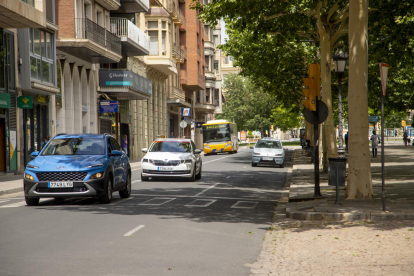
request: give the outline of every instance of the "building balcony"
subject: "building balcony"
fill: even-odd
[[[129,20],[125,18],[110,18],[111,32],[121,38],[122,50],[122,54],[128,56],[141,56],[149,54],[150,43],[149,36],[141,30],[133,23]]]
[[[175,1],[171,0],[168,0],[167,10],[171,17],[173,21],[176,25],[180,25],[183,24],[183,19],[184,17],[179,9],[175,4]]]
[[[184,63],[184,55],[182,49],[177,44],[173,43],[173,52],[172,50],[173,55],[172,55],[174,59],[178,62],[176,63]]]
[[[182,82],[181,84],[184,86],[189,90],[195,91],[196,90],[204,90],[205,88],[205,79],[203,75],[199,73],[197,73],[190,71],[193,69],[187,67],[187,70],[185,70],[181,69],[181,72],[186,71],[187,71],[188,76],[189,75],[186,83]]]
[[[149,1],[150,0],[121,0],[121,10],[125,12],[134,13],[146,12],[148,11],[150,6]]]
[[[95,0],[95,3],[97,3],[103,7],[108,10],[118,10],[121,6],[120,0]]]
[[[198,114],[209,114],[214,112],[216,108],[216,106],[211,103],[211,100],[210,102],[200,103],[196,103],[195,105],[195,109]]]
[[[166,51],[163,52],[163,55],[151,55],[151,48],[150,53],[150,55],[146,56],[145,57],[145,61],[147,65],[156,69],[167,75],[173,75],[178,74],[178,72],[176,66],[176,61],[172,56],[168,55],[168,52]]]
[[[46,14],[39,10],[35,8],[35,0],[0,0],[0,28],[46,28]],[[38,1],[42,4],[43,4],[43,1]]]
[[[191,107],[191,104],[185,101],[185,93],[183,90],[173,86],[169,86],[168,89],[167,104],[174,105],[181,107]]]
[[[122,47],[121,44],[121,39],[104,28],[98,25],[94,22],[86,18],[77,18],[75,21],[75,37],[71,38],[60,38],[56,40],[56,46],[57,50],[74,56],[91,63],[111,63],[118,62],[122,59],[121,52]]]
[[[152,95],[152,82],[145,78],[128,70],[109,70],[99,69],[99,92],[103,93],[118,100],[143,100],[150,99]]]
[[[214,55],[214,52],[216,48],[215,47],[214,43],[210,41],[204,41],[204,55],[210,56]]]

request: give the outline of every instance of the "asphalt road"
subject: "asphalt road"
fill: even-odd
[[[145,182],[140,182],[140,169],[133,172],[133,188],[131,198],[121,199],[116,192],[110,205],[102,205],[94,198],[58,200],[44,198],[37,207],[26,207],[22,193],[0,197],[0,275],[40,275],[44,276],[87,275],[234,275],[249,275],[251,269],[245,265],[253,263],[257,260],[265,233],[270,226],[275,202],[279,197],[287,175],[287,168],[269,167],[251,167],[251,150],[245,149],[234,155],[226,154],[203,157],[203,168],[202,179],[194,182],[172,179],[162,181],[156,180]],[[289,166],[291,151],[287,151],[285,163]]]

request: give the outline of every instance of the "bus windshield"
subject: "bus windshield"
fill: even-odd
[[[204,143],[217,142],[231,141],[230,130],[230,128],[228,127],[221,127],[219,128],[215,128],[207,129],[203,128],[203,141]]]

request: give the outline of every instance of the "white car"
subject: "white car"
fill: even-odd
[[[141,150],[146,154],[141,161],[141,181],[148,181],[150,177],[154,178],[165,177],[173,177],[186,178],[191,181],[197,179],[201,179],[202,171],[202,160],[200,155],[201,150],[196,148],[195,144],[192,140],[188,139],[162,138],[164,139],[158,139],[153,142],[149,149],[145,148]]]
[[[277,139],[268,138],[264,139],[261,139],[257,141],[254,147],[250,147],[253,149],[252,158],[252,164],[251,162],[252,167],[256,167],[258,164],[262,164],[279,165],[280,167],[284,167],[284,162],[285,152],[282,143]]]

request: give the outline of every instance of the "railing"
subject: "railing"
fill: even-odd
[[[117,54],[121,54],[121,45],[120,38],[105,29],[94,22],[87,18],[75,18],[76,24],[75,28],[76,32],[76,38],[81,39],[88,39],[109,50],[116,52]]]
[[[182,19],[182,23],[179,27],[179,29],[184,31],[185,29],[186,31],[186,19],[184,16]]]
[[[173,43],[173,52],[172,50],[173,55],[172,56],[178,60],[180,59],[180,47],[175,43]]]
[[[150,40],[148,35],[146,34],[141,30],[133,23],[129,20],[125,18],[110,18],[111,32],[122,39],[126,39],[128,38],[144,48],[149,51],[150,49]]]
[[[210,41],[209,37],[209,33],[204,29],[203,31],[204,35],[204,41]]]
[[[33,0],[21,0],[21,1],[26,3],[34,7],[35,5],[34,6],[35,1]]]
[[[185,95],[184,91],[178,88],[173,86],[169,86],[169,98],[172,99],[179,99],[183,101],[185,101]]]
[[[122,50],[121,41],[120,37],[117,36],[106,30],[106,45],[108,49],[120,55],[121,55]]]
[[[181,11],[177,8],[175,4],[175,0],[169,0],[167,8],[169,13],[179,21],[182,23],[184,18],[182,14],[181,15]]]

